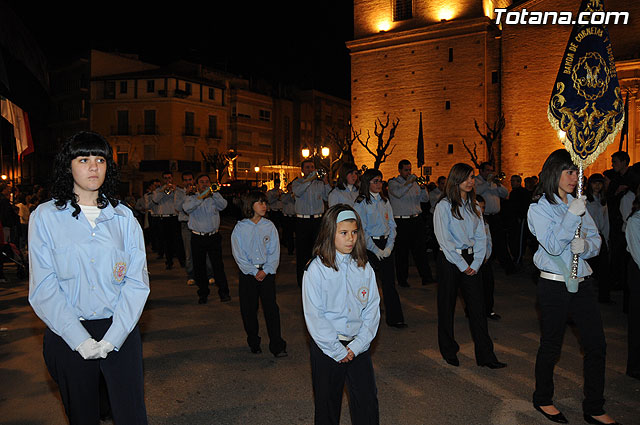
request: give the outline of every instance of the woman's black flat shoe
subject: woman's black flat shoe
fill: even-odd
[[[538,406],[533,405],[535,406],[533,407],[542,414],[549,420],[556,423],[568,423],[568,421],[564,415],[560,412],[560,413],[554,415],[546,413]]]
[[[592,416],[591,415],[583,414],[584,419],[587,423],[597,425],[621,425],[621,424],[617,422],[609,423],[605,423],[600,421],[596,419]]]

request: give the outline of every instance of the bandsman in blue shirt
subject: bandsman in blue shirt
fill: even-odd
[[[606,354],[606,344],[596,291],[596,286],[591,269],[585,260],[598,255],[601,240],[597,227],[586,209],[586,197],[574,198],[572,194],[578,183],[578,171],[566,149],[560,149],[553,152],[546,160],[540,173],[540,180],[535,195],[542,195],[537,202],[530,205],[527,217],[529,228],[539,243],[538,249],[534,255],[534,263],[541,273],[536,288],[541,321],[541,337],[535,365],[535,390],[533,396],[533,407],[547,418],[556,422],[567,423],[567,419],[553,404],[554,386],[553,381],[554,367],[560,356],[564,332],[570,316],[578,328],[584,360],[584,399],[582,405],[584,419],[589,423],[603,423],[612,424],[616,422],[603,410]],[[573,255],[578,255],[577,276],[571,277]],[[573,237],[581,224],[580,238]]]
[[[379,170],[369,169],[361,176],[360,194],[354,206],[361,220],[365,238],[369,262],[381,281],[383,300],[385,307],[385,320],[387,325],[401,329],[407,327],[405,321],[399,296],[395,286],[394,260],[392,255],[396,234],[396,227],[390,202],[382,195],[382,174]]]
[[[199,304],[206,304],[210,293],[208,284],[206,260],[208,255],[212,267],[216,285],[218,285],[218,294],[222,302],[230,301],[229,290],[222,257],[221,236],[219,232],[220,218],[219,212],[227,208],[227,202],[218,191],[214,191],[209,176],[201,173],[196,180],[197,189],[195,194],[186,196],[183,205],[184,211],[189,215],[188,226],[191,232],[191,248],[193,259],[194,275],[198,288]]]
[[[162,177],[164,184],[156,189],[153,193],[151,199],[157,206],[157,217],[159,221],[158,231],[160,232],[160,238],[166,260],[165,261],[166,269],[169,270],[173,268],[173,260],[175,256],[183,268],[185,265],[184,253],[180,233],[180,225],[178,219],[178,215],[180,208],[179,199],[175,198],[178,194],[177,187],[173,182],[173,177],[171,171],[164,171]]]
[[[278,232],[274,224],[264,217],[267,211],[267,199],[264,193],[257,191],[252,191],[243,198],[242,211],[244,218],[236,224],[231,236],[232,252],[239,269],[239,295],[241,312],[244,328],[247,334],[247,342],[252,352],[256,354],[261,353],[258,319],[257,314],[259,301],[262,305],[270,342],[269,347],[270,352],[276,357],[287,357],[286,343],[281,336],[279,308],[276,301],[275,275],[279,264],[280,252],[280,246]]]
[[[462,162],[454,165],[450,171],[445,187],[445,196],[438,202],[434,211],[434,231],[440,247],[438,258],[439,277],[437,292],[438,322],[438,343],[440,351],[445,361],[452,366],[459,366],[458,352],[459,346],[454,337],[454,320],[456,299],[460,290],[464,299],[468,313],[469,326],[474,343],[476,364],[493,369],[504,368],[506,364],[498,361],[494,353],[493,344],[488,332],[487,317],[484,302],[483,286],[478,272],[485,259],[487,246],[485,225],[480,208],[477,203],[474,189],[475,181],[472,167]]]
[[[29,258],[30,268],[29,301],[35,312],[45,323],[43,355],[49,372],[59,388],[66,414],[71,424],[98,424],[100,417],[100,381],[103,374],[107,386],[114,422],[126,424],[147,424],[143,387],[142,349],[138,322],[150,291],[144,243],[141,227],[130,210],[115,199],[119,185],[111,147],[103,137],[95,133],[81,132],[71,137],[63,146],[55,161],[52,200],[42,204],[32,213],[29,225]]]
[[[301,165],[302,177],[297,179],[292,182],[292,189],[295,196],[296,228],[296,274],[298,285],[301,286],[305,266],[311,258],[312,249],[319,230],[320,222],[331,187],[328,183],[328,176],[326,175],[320,179],[313,160],[309,159],[303,161]]]
[[[421,217],[422,209],[420,204],[429,202],[429,195],[425,185],[418,185],[416,175],[412,174],[412,167],[410,161],[404,159],[398,162],[399,175],[388,182],[389,199],[394,213],[394,217],[397,227],[397,238],[394,246],[396,275],[399,286],[408,287],[409,252],[411,252],[423,285],[433,282],[433,278],[427,257],[424,222]]]

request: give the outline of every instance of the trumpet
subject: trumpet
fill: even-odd
[[[172,194],[175,189],[175,186],[167,184],[167,185],[164,186],[164,192],[167,196],[168,195]]]
[[[428,182],[427,178],[423,176],[421,176],[416,178],[416,183],[421,186],[426,185]]]
[[[316,171],[316,176],[318,180],[323,180],[327,174],[327,171],[323,168],[321,168]]]
[[[494,176],[493,180],[497,182],[502,183],[506,177],[506,176],[505,172],[500,171],[497,175]]]
[[[203,191],[198,195],[198,199],[204,199],[210,196],[214,193],[219,191],[221,186],[217,183],[212,183],[208,188]]]

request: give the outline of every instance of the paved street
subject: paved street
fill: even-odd
[[[282,255],[277,281],[283,336],[288,342],[289,357],[276,359],[267,351],[268,341],[262,317],[260,317],[263,353],[257,356],[249,351],[242,326],[237,295],[237,268],[231,256],[229,238],[233,223],[225,218],[222,228],[226,269],[230,284],[232,301],[224,304],[220,302],[214,289],[207,305],[197,305],[196,287],[187,287],[183,268],[165,271],[163,262],[149,252],[151,294],[140,323],[143,337],[146,401],[150,424],[308,424],[313,422],[313,406],[307,337],[302,314],[300,291],[295,281],[295,256]],[[410,271],[410,288],[399,288],[408,329],[402,330],[386,327],[383,319],[372,349],[377,382],[382,424],[519,425],[550,424],[531,407],[534,363],[538,342],[538,327],[533,282],[527,273],[506,277],[498,265],[496,269],[496,311],[504,317],[501,321],[488,323],[498,358],[508,364],[508,368],[494,371],[476,366],[467,323],[459,304],[456,319],[456,335],[461,347],[459,368],[445,365],[437,349],[435,285],[421,286],[414,266]],[[58,425],[67,423],[56,388],[47,372],[41,355],[44,324],[34,315],[27,302],[27,281],[16,282],[14,269],[8,269],[9,283],[0,285],[0,421],[4,425],[32,424]],[[602,307],[608,346],[605,408],[624,425],[640,424],[640,382],[626,376],[626,318],[621,312],[621,292],[613,292],[617,304]],[[582,358],[574,332],[567,331],[562,356],[556,370],[556,404],[574,425],[582,422]],[[350,424],[349,413],[345,395],[341,424]]]

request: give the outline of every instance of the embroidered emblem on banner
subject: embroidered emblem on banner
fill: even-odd
[[[368,301],[369,291],[367,287],[364,286],[358,289],[357,296],[360,302],[364,304]]]
[[[126,263],[122,262],[117,262],[114,267],[113,272],[114,279],[118,282],[121,282],[124,278],[126,274],[126,270],[127,268]]]

